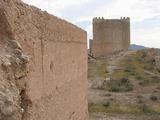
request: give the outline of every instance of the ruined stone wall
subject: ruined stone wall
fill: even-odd
[[[109,54],[111,54],[118,51],[123,50],[128,48],[130,43],[130,20],[129,18],[113,19],[93,18],[93,37],[92,52],[95,57],[101,56],[105,56]]]
[[[0,21],[1,21],[0,26],[0,32],[1,44],[5,41],[12,40],[14,39],[20,43],[22,47],[24,52],[29,56],[30,60],[28,66],[28,72],[26,78],[25,89],[21,92],[23,96],[24,107],[23,120],[88,120],[87,97],[87,41],[86,32],[79,28],[63,20],[56,17],[43,12],[38,9],[34,7],[29,6],[23,3],[19,0],[0,0],[0,14],[1,12]]]

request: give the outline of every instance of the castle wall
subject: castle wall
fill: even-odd
[[[94,18],[93,21],[93,37],[92,52],[95,57],[101,56],[105,56],[109,54],[111,54],[118,51],[123,50],[128,48],[130,43],[130,23],[128,18],[126,19],[110,19],[112,20],[106,19],[108,20],[101,18]]]
[[[89,53],[91,56],[92,52],[92,46],[93,42],[92,44],[93,40],[91,38],[89,41]]]
[[[27,80],[25,86],[25,93],[27,97],[26,101],[30,101],[26,106],[26,112],[24,116],[24,120],[88,120],[87,95],[87,37],[86,32],[79,28],[63,20],[56,17],[43,12],[38,9],[34,7],[29,6],[23,3],[18,0],[2,0],[0,3],[0,11],[4,11],[5,16],[6,20],[2,23],[6,23],[11,33],[9,39],[15,39],[21,44],[23,49],[30,58],[29,67],[29,72],[27,76]],[[4,40],[6,40],[5,37],[0,37]],[[0,33],[4,32],[1,29]]]

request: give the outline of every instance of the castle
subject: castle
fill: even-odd
[[[8,90],[5,92],[1,89],[0,90],[4,95],[10,93],[10,98],[3,96],[4,100],[0,101],[0,105],[6,106],[0,108],[2,115],[0,115],[0,119],[9,120],[16,118],[16,120],[56,120],[88,120],[87,84],[87,33],[80,28],[66,21],[44,12],[37,8],[26,4],[18,0],[0,0],[0,50],[1,48],[0,57],[0,77],[8,88],[4,87],[3,84],[0,84],[0,88],[5,88]],[[130,43],[130,19],[126,18],[107,20],[100,18],[93,18],[93,41],[90,41],[91,52],[92,52],[94,56],[104,56],[118,51],[127,49]],[[17,45],[17,49],[13,47]],[[7,104],[9,100],[11,104]]]
[[[94,18],[93,21],[93,40],[94,41],[90,40],[90,49],[91,55],[92,53],[94,57],[106,56],[106,55],[114,53],[119,51],[128,49],[128,48],[130,44],[130,19],[129,17],[125,18],[125,17],[118,19],[106,19],[102,18],[98,17],[100,18]]]

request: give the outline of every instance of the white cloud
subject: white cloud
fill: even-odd
[[[125,16],[131,17],[131,18],[133,22],[140,21],[144,21],[142,20],[150,18],[160,15],[160,8],[159,3],[160,5],[160,0],[112,0],[112,2],[109,2],[109,5],[107,0],[106,0],[105,4],[103,1],[102,4],[100,6],[96,6],[96,9],[93,7],[94,8],[92,12],[89,16],[87,15],[83,15],[78,17],[82,19],[81,20],[88,20],[94,17],[95,16],[102,16],[108,18],[119,18]]]
[[[137,43],[135,44],[143,45],[149,47],[153,47],[160,48],[160,27],[156,27],[151,29],[146,29],[142,28],[133,30],[132,35],[133,36],[132,43]]]
[[[60,11],[63,10],[68,7],[75,6],[79,6],[89,1],[90,0],[23,0],[24,2],[29,4],[32,5],[33,5],[42,9],[43,10],[45,10],[50,13],[55,15],[62,16],[62,12],[61,14]]]
[[[22,0],[25,2],[29,4],[31,4],[41,8],[42,9],[47,11],[52,14],[55,14],[59,16],[65,17],[68,15],[68,16],[75,14],[72,17],[76,16],[75,20],[70,17],[70,20],[74,20],[71,22],[80,21],[91,20],[93,17],[98,16],[102,16],[108,18],[118,18],[122,16],[128,16],[132,18],[133,22],[137,21],[141,21],[145,19],[150,18],[155,16],[160,15],[160,8],[159,3],[160,5],[160,0],[102,0],[97,2],[97,0]],[[69,13],[65,12],[68,11],[69,11]]]

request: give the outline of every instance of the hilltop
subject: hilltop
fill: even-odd
[[[89,109],[92,120],[98,120],[101,118],[108,120],[108,119],[119,120],[160,120],[160,86],[160,50],[156,49],[143,49],[145,50],[131,51],[125,51],[111,55],[107,57],[92,59],[89,60],[89,72],[88,76],[89,82]]]

